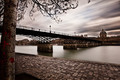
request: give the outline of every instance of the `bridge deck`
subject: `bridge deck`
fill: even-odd
[[[82,37],[73,36],[62,34],[53,33],[40,31],[32,28],[32,29],[16,28],[16,34],[21,35],[26,35],[39,36],[37,37],[41,36],[46,37],[59,38],[68,39],[81,40],[88,41],[101,42],[101,41],[91,39]],[[2,30],[0,25],[0,27],[0,33]]]

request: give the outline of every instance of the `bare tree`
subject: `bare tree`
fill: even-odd
[[[71,9],[75,9],[78,5],[78,1],[76,0],[18,0],[17,7],[17,21],[21,20],[21,18],[22,20],[27,9],[29,4],[32,6],[30,13],[30,17],[34,15],[32,14],[36,11],[33,9],[38,9],[36,10],[41,12],[39,13],[41,13],[45,16],[52,17],[50,18],[58,22],[60,21],[60,20],[57,15],[58,14],[66,13],[67,10]],[[0,0],[0,24],[2,24],[3,20],[4,6],[4,0]],[[88,0],[88,4],[90,1],[92,0]]]
[[[17,21],[21,20],[22,19],[23,19],[25,13],[28,7],[28,5],[29,5],[33,6],[31,8],[30,15],[29,13],[30,17],[34,15],[33,14],[35,11],[35,9],[45,16],[49,17],[54,20],[58,22],[60,21],[60,20],[57,15],[58,14],[66,13],[67,10],[71,9],[75,9],[78,5],[78,1],[76,0],[18,0],[17,7]],[[0,0],[0,18],[1,24],[3,20],[4,6],[4,0]]]
[[[58,14],[66,13],[66,10],[73,9],[75,9],[78,5],[78,1],[76,0],[41,0],[43,1],[35,0],[31,0],[33,1],[33,5],[34,5],[31,10],[30,12],[31,16],[34,12],[34,8],[37,8],[39,12],[40,11],[44,16],[52,17],[51,18],[58,22],[60,21],[60,20],[57,15]]]
[[[14,80],[15,70],[15,65],[14,61],[15,57],[15,43],[16,27],[17,11],[16,6],[17,8],[17,0],[5,0],[4,3],[4,11],[3,15],[4,13],[3,20],[2,34],[1,43],[0,58],[0,79],[3,80]],[[2,12],[2,9],[1,10]]]

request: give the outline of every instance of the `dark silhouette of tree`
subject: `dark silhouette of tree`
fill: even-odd
[[[28,8],[29,3],[32,7],[30,12],[30,16],[32,16],[35,11],[36,8],[38,12],[39,10],[44,16],[48,16],[55,20],[59,22],[60,20],[58,19],[57,14],[61,14],[66,12],[66,10],[73,9],[75,9],[78,5],[78,1],[76,0],[0,0],[0,20],[2,27],[2,33],[0,53],[0,80],[14,80],[15,78],[14,79],[15,73],[15,62],[14,64],[15,56],[15,43],[16,27],[16,22],[22,19],[23,18],[27,8]]]
[[[31,10],[29,15],[31,16],[29,17],[32,17],[34,12],[35,12],[35,9],[45,16],[50,17],[52,17],[50,18],[58,22],[60,21],[60,20],[57,15],[58,14],[66,13],[67,10],[71,9],[75,9],[78,5],[78,1],[76,0],[18,0],[17,7],[17,19],[18,21],[22,19],[23,19],[25,13],[29,5],[31,6]],[[3,20],[4,6],[4,0],[0,0],[0,18],[1,24]]]

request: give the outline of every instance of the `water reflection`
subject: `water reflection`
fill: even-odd
[[[36,55],[40,54],[38,55],[51,56],[61,58],[71,59],[84,60],[93,61],[102,62],[115,63],[120,64],[120,60],[119,56],[120,58],[120,53],[119,53],[120,51],[119,46],[102,46],[90,48],[81,48],[77,50],[63,50],[63,46],[53,46],[53,53],[47,53],[39,52],[38,54],[37,50],[37,46],[16,46],[16,52],[18,52],[28,54],[32,54]]]
[[[38,52],[38,55],[48,56],[53,57],[53,53],[50,53]]]

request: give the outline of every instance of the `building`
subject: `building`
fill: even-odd
[[[103,29],[102,29],[99,35],[101,37],[96,38],[92,38],[96,40],[102,41],[103,45],[120,45],[120,36],[107,37],[107,32]]]
[[[103,39],[107,37],[107,34],[103,28],[102,31],[100,33],[100,38],[104,38]]]

